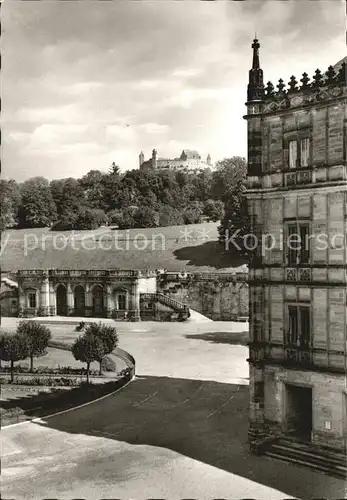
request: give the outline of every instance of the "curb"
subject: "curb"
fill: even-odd
[[[46,424],[44,420],[58,415],[73,411],[78,409],[100,401],[106,398],[115,394],[120,391],[126,387],[134,380],[136,376],[135,375],[125,384],[121,387],[110,393],[88,402],[82,404],[75,407],[60,411],[43,417],[39,417],[29,420],[12,424],[1,426],[2,430],[25,424],[35,423]]]

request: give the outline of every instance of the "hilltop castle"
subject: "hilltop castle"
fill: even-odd
[[[178,158],[171,159],[167,158],[158,158],[156,149],[153,149],[152,156],[149,160],[145,161],[143,152],[141,151],[139,158],[139,169],[144,170],[169,169],[174,170],[185,170],[194,171],[214,168],[209,153],[205,161],[203,160],[198,152],[196,151],[186,149],[182,151],[181,156]]]

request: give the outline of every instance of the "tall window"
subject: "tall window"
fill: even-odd
[[[310,259],[309,248],[309,225],[307,224],[299,224],[300,242],[300,252],[299,263],[302,264],[308,264]]]
[[[287,230],[286,253],[288,265],[290,266],[292,265],[309,264],[310,260],[310,228],[308,223],[293,223],[287,225]]]
[[[288,145],[289,151],[289,169],[295,169],[299,167],[308,167],[310,162],[310,138],[306,137],[299,140],[293,140],[289,141]]]
[[[29,307],[32,308],[36,308],[36,293],[34,292],[29,292],[28,295],[28,299]]]
[[[121,310],[126,310],[126,296],[123,294],[119,295],[118,296],[118,309]]]
[[[286,343],[292,346],[299,347],[308,348],[310,345],[311,335],[310,306],[288,305],[288,331],[287,336]]]
[[[294,141],[290,141],[289,144],[289,168],[293,169],[297,168],[297,142],[296,140]]]
[[[303,167],[307,167],[309,164],[309,154],[310,142],[309,138],[305,138],[300,140],[300,166]]]
[[[288,309],[289,317],[288,334],[287,343],[291,345],[297,345],[298,335],[298,307],[294,306],[289,306]]]

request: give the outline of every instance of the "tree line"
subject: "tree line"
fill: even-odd
[[[34,372],[34,358],[44,356],[47,352],[48,345],[51,338],[51,332],[48,327],[37,322],[24,320],[19,322],[18,326],[15,333],[3,331],[0,335],[0,360],[9,362],[12,383],[14,379],[14,363],[26,359],[30,358],[30,372]],[[99,362],[99,374],[102,375],[102,364],[106,356],[114,351],[118,343],[118,336],[115,326],[98,323],[90,323],[85,329],[84,333],[77,338],[73,344],[71,350],[73,355],[76,360],[86,363],[86,372],[87,382],[89,382],[89,375],[91,362]]]
[[[242,200],[246,176],[246,160],[240,157],[231,157],[218,162],[214,171],[208,170],[192,173],[185,171],[160,170],[156,171],[143,171],[136,169],[121,173],[119,167],[113,164],[108,172],[93,169],[79,179],[69,178],[49,181],[43,177],[33,177],[21,183],[11,180],[0,179],[0,202],[2,208],[0,218],[0,229],[15,228],[32,228],[49,227],[53,230],[71,230],[94,229],[103,225],[115,225],[122,229],[166,226],[197,223],[204,217],[214,221],[222,220],[221,241],[223,240],[223,228],[229,227],[243,217],[244,206]]]

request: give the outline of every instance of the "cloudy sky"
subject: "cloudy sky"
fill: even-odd
[[[324,70],[346,55],[344,0],[313,1],[295,0],[257,0],[244,2],[154,1],[74,1],[5,1],[2,7],[3,35],[2,39],[3,159],[3,176],[22,180],[35,175],[42,175],[48,178],[78,177],[93,169],[107,170],[113,160],[122,170],[137,168],[139,151],[143,150],[147,159],[155,146],[160,156],[177,157],[183,148],[196,149],[204,156],[210,153],[213,161],[234,155],[246,156],[246,124],[243,119],[247,80],[252,57],[250,45],[256,31],[261,43],[260,55],[265,81],[283,79],[287,82],[292,74],[300,76],[304,70],[310,74],[318,67]]]

